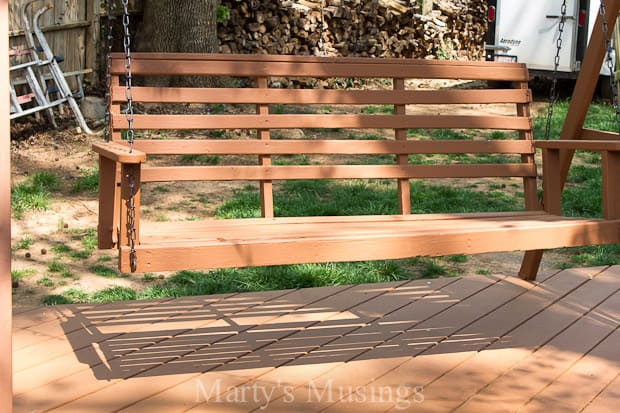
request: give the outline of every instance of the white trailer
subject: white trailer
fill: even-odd
[[[488,16],[489,26],[486,41],[486,59],[498,61],[514,61],[527,64],[533,77],[550,77],[554,69],[554,64],[557,48],[563,0],[488,0],[489,9]],[[566,13],[558,71],[560,77],[576,78],[594,23],[599,12],[600,0],[566,0]],[[609,70],[604,64],[600,73],[609,77]]]

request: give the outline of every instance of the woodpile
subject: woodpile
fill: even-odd
[[[480,60],[484,55],[484,40],[487,26],[486,21],[487,0],[433,0],[433,11],[423,16],[421,2],[417,0],[222,0],[221,4],[229,10],[229,18],[218,26],[221,53],[282,54],[342,56],[401,57]]]

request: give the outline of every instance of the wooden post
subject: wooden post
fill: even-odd
[[[262,217],[267,218],[274,218],[273,192],[273,185],[272,181],[260,181],[260,196]],[[267,129],[259,129],[257,132],[259,140],[270,140],[270,131]],[[268,104],[259,104],[256,109],[259,115],[269,115],[269,108]],[[267,155],[259,156],[259,164],[263,166],[271,166],[271,156]],[[268,88],[268,79],[265,77],[257,78],[257,88]]]
[[[519,276],[524,279],[531,281],[535,280],[539,269],[543,254],[543,250],[531,250],[525,252],[519,272]],[[535,177],[523,177],[525,205],[526,210],[540,210],[541,208],[538,198],[537,181]],[[529,117],[531,116],[529,104],[517,104],[517,116]],[[532,130],[520,131],[520,139],[525,140],[532,141],[533,137]],[[535,164],[535,154],[522,155],[522,161],[531,164]],[[522,89],[529,89],[528,82],[521,82],[518,86]]]
[[[119,209],[119,186],[117,180],[118,169],[116,162],[104,156],[99,156],[99,186],[98,197],[99,201],[98,218],[98,249],[112,249],[118,241],[117,236]]]
[[[543,151],[543,198],[544,208],[546,212],[557,215],[561,214],[561,207],[562,185],[560,178],[556,172],[559,168],[561,160],[561,154],[559,149],[544,148]]]
[[[603,216],[607,219],[620,219],[620,152],[616,151],[604,151],[602,154],[602,172]]]
[[[88,75],[90,81],[93,86],[97,86],[99,82],[98,68],[102,67],[99,50],[101,50],[100,45],[101,38],[100,27],[100,23],[101,9],[99,0],[86,0],[86,19],[89,23],[87,31],[85,50],[85,57],[84,68],[92,68],[93,72]]]
[[[585,55],[583,60],[570,103],[563,128],[560,135],[560,139],[580,139],[589,106],[592,101],[603,62],[606,54],[602,19],[600,13],[595,23]],[[620,8],[620,0],[600,0],[605,2],[606,10],[607,24],[611,35],[615,26]],[[560,173],[562,187],[565,183],[575,150],[567,150],[561,152],[561,168]]]
[[[398,179],[398,191],[399,213],[404,215],[411,213],[410,184],[409,179]],[[405,80],[402,78],[395,78],[393,81],[393,86],[394,90],[405,90]],[[395,129],[395,140],[407,140],[407,129]],[[406,105],[395,105],[394,110],[395,115],[406,115]],[[400,166],[409,164],[408,155],[397,155],[397,162]]]
[[[10,173],[10,145],[9,92],[6,86],[9,82],[8,33],[9,18],[8,9],[8,0],[0,0],[0,72],[4,77],[2,91],[4,97],[0,99],[0,116],[2,117],[0,135],[1,146],[0,151],[0,411],[7,413],[12,413],[12,292],[11,269],[11,235],[10,188],[11,184]]]

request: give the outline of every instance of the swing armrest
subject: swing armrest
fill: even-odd
[[[128,146],[115,142],[108,142],[104,143],[97,143],[93,144],[92,149],[101,156],[122,164],[139,164],[146,161],[146,155],[144,152],[136,150],[130,151]]]
[[[571,150],[584,150],[600,152],[615,151],[620,151],[620,140],[548,140],[544,141],[534,141],[535,147],[542,149]]]
[[[602,208],[604,219],[620,219],[620,141],[592,140],[558,140],[556,141],[535,141],[535,147],[543,150],[543,202],[545,210],[553,214],[561,214],[561,202],[563,183],[560,176],[561,164],[560,152],[564,150],[574,151],[581,150],[600,152],[602,159],[601,165],[602,175]]]

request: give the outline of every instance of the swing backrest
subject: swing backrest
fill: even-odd
[[[261,183],[262,214],[266,217],[274,216],[272,181],[306,179],[394,179],[399,189],[399,213],[410,213],[409,180],[419,178],[470,178],[501,177],[524,178],[525,209],[539,209],[536,192],[536,174],[529,103],[533,100],[528,85],[528,71],[524,65],[511,63],[352,58],[202,54],[136,54],[132,56],[132,73],[136,80],[131,92],[136,109],[132,124],[136,132],[135,148],[149,155],[228,155],[217,165],[202,166],[150,165],[142,167],[142,182],[205,180],[210,181],[253,181]],[[125,72],[125,55],[113,54],[112,59],[112,139],[121,142],[128,123],[122,108],[128,94],[122,83]],[[197,76],[208,76],[222,87],[174,87],[157,85],[181,78],[191,79]],[[281,156],[304,155],[308,165],[292,165]],[[420,159],[423,154],[437,155],[437,162]],[[454,81],[467,81],[454,88],[450,87]],[[361,155],[382,156],[369,161]],[[162,107],[169,107],[174,113],[169,115]]]

